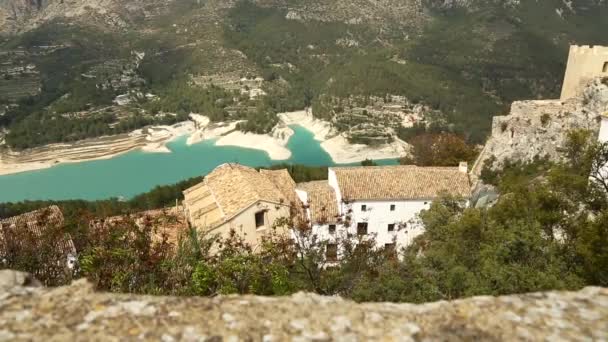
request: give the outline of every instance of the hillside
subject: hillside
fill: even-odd
[[[607,44],[608,3],[599,0],[526,2],[476,0],[462,1],[414,0],[301,1],[287,0],[226,1],[214,0],[95,1],[81,0],[0,0],[0,105],[0,125],[8,129],[6,144],[16,149],[129,131],[150,124],[164,124],[185,120],[190,112],[203,113],[215,121],[248,120],[238,128],[259,133],[269,132],[277,121],[276,113],[311,106],[315,116],[331,121],[338,130],[346,132],[352,141],[374,144],[389,141],[395,136],[408,137],[425,129],[448,130],[464,135],[473,143],[485,140],[494,115],[505,113],[513,99],[556,98],[559,92],[569,44]]]

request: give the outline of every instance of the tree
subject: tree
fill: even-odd
[[[467,144],[463,138],[457,135],[450,133],[444,133],[436,134],[426,133],[412,138],[409,142],[412,146],[412,151],[411,155],[405,157],[400,160],[400,164],[412,164],[420,166],[456,166],[463,161],[472,162],[478,153],[477,149],[473,146]]]
[[[58,286],[70,281],[73,275],[72,268],[68,266],[69,257],[75,257],[71,237],[67,234],[63,219],[57,216],[53,210],[46,208],[15,219],[12,223],[3,222],[0,231],[0,266],[4,268],[20,270],[31,273],[37,279],[47,286]]]
[[[361,162],[361,166],[377,166],[378,164],[371,159],[366,159]]]
[[[596,157],[592,159],[591,166],[591,171],[590,175],[591,179],[601,186],[606,193],[608,193],[608,141],[594,146],[593,151]]]

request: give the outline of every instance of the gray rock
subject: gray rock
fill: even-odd
[[[43,285],[32,276],[28,273],[10,270],[0,270],[0,292],[7,291],[15,287],[35,287]]]
[[[471,175],[475,183],[483,167],[484,162],[492,156],[496,158],[494,169],[500,169],[506,160],[530,162],[537,158],[547,157],[555,162],[563,158],[563,149],[567,140],[568,131],[579,129],[584,129],[598,133],[600,126],[600,116],[608,110],[608,86],[600,79],[596,79],[587,86],[578,96],[563,102],[559,100],[517,101],[512,104],[509,116],[497,116],[493,118],[492,133],[478,159],[471,170]]]

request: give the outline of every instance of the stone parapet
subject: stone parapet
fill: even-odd
[[[521,340],[608,340],[608,288],[589,287],[576,292],[550,292],[494,297],[487,296],[417,305],[385,303],[357,303],[339,298],[300,293],[287,297],[223,296],[212,298],[190,297],[157,297],[93,292],[91,285],[82,279],[70,286],[51,289],[22,287],[20,282],[0,294],[0,340],[82,341],[105,340],[206,341],[345,341],[482,340],[486,341]]]

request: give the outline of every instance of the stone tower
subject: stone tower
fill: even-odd
[[[571,46],[570,49],[566,72],[560,99],[563,101],[576,96],[591,79],[602,75],[608,77],[608,47],[598,46]]]

